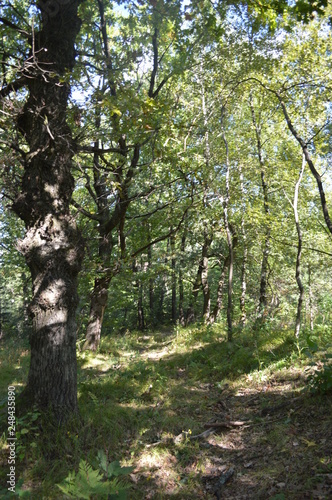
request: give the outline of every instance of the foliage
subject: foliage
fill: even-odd
[[[131,467],[122,467],[118,461],[108,463],[107,457],[104,451],[99,450],[98,454],[99,466],[99,470],[92,469],[94,468],[84,460],[80,461],[77,474],[73,470],[62,483],[57,485],[64,494],[71,498],[80,498],[84,499],[97,498],[123,499],[127,498],[126,493],[129,487],[116,479],[130,473],[134,469]]]
[[[322,395],[326,395],[332,393],[332,354],[325,353],[319,361],[312,363],[307,380],[310,389],[313,393],[317,393]]]

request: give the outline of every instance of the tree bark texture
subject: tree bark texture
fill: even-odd
[[[70,212],[70,203],[74,186],[71,170],[75,146],[66,119],[67,104],[70,88],[68,84],[63,82],[63,76],[73,69],[75,61],[75,40],[80,28],[80,21],[77,14],[79,0],[75,0],[59,5],[53,12],[49,7],[51,2],[44,1],[38,3],[42,16],[42,27],[39,33],[34,34],[30,59],[25,62],[28,96],[17,122],[18,128],[29,146],[29,152],[26,156],[20,193],[13,204],[13,209],[26,225],[26,234],[19,244],[19,249],[24,256],[31,272],[33,293],[29,311],[32,318],[33,328],[30,336],[31,358],[27,384],[23,395],[27,404],[35,404],[42,408],[51,408],[58,419],[77,410],[76,337],[77,279],[83,256],[83,241]]]

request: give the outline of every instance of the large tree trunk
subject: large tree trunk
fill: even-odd
[[[69,85],[61,77],[74,67],[75,57],[74,42],[80,28],[80,21],[77,15],[79,0],[74,0],[64,5],[59,4],[53,13],[45,10],[46,2],[38,3],[42,13],[42,30],[34,35],[33,53],[26,68],[27,84],[29,94],[25,105],[18,119],[18,127],[30,147],[26,159],[20,195],[16,198],[13,209],[24,222],[27,230],[24,238],[19,242],[19,249],[24,256],[31,271],[33,291],[32,300],[29,310],[32,318],[33,328],[30,336],[31,358],[27,384],[23,396],[26,405],[35,404],[41,408],[50,408],[60,421],[65,414],[77,411],[76,337],[77,279],[83,256],[83,244],[80,234],[70,213],[70,203],[74,186],[71,170],[75,147],[66,120],[67,102],[70,90]]]

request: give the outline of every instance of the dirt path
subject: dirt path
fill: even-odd
[[[269,380],[251,382],[247,377],[245,386],[220,388],[212,383],[200,383],[201,396],[206,402],[203,413],[199,408],[194,411],[198,432],[192,433],[182,433],[158,440],[143,440],[145,451],[132,478],[136,484],[132,498],[224,499],[231,500],[253,499],[258,500],[277,500],[332,499],[332,402],[330,397],[311,396],[305,389],[303,370],[290,369]],[[157,362],[169,353],[168,345],[142,354],[143,358]],[[179,416],[193,410],[184,401]],[[181,383],[191,385],[183,372]]]

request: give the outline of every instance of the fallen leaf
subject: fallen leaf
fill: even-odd
[[[317,444],[313,441],[311,441],[301,437],[302,438],[300,438],[302,442],[303,442],[309,447],[317,446],[315,445]]]

